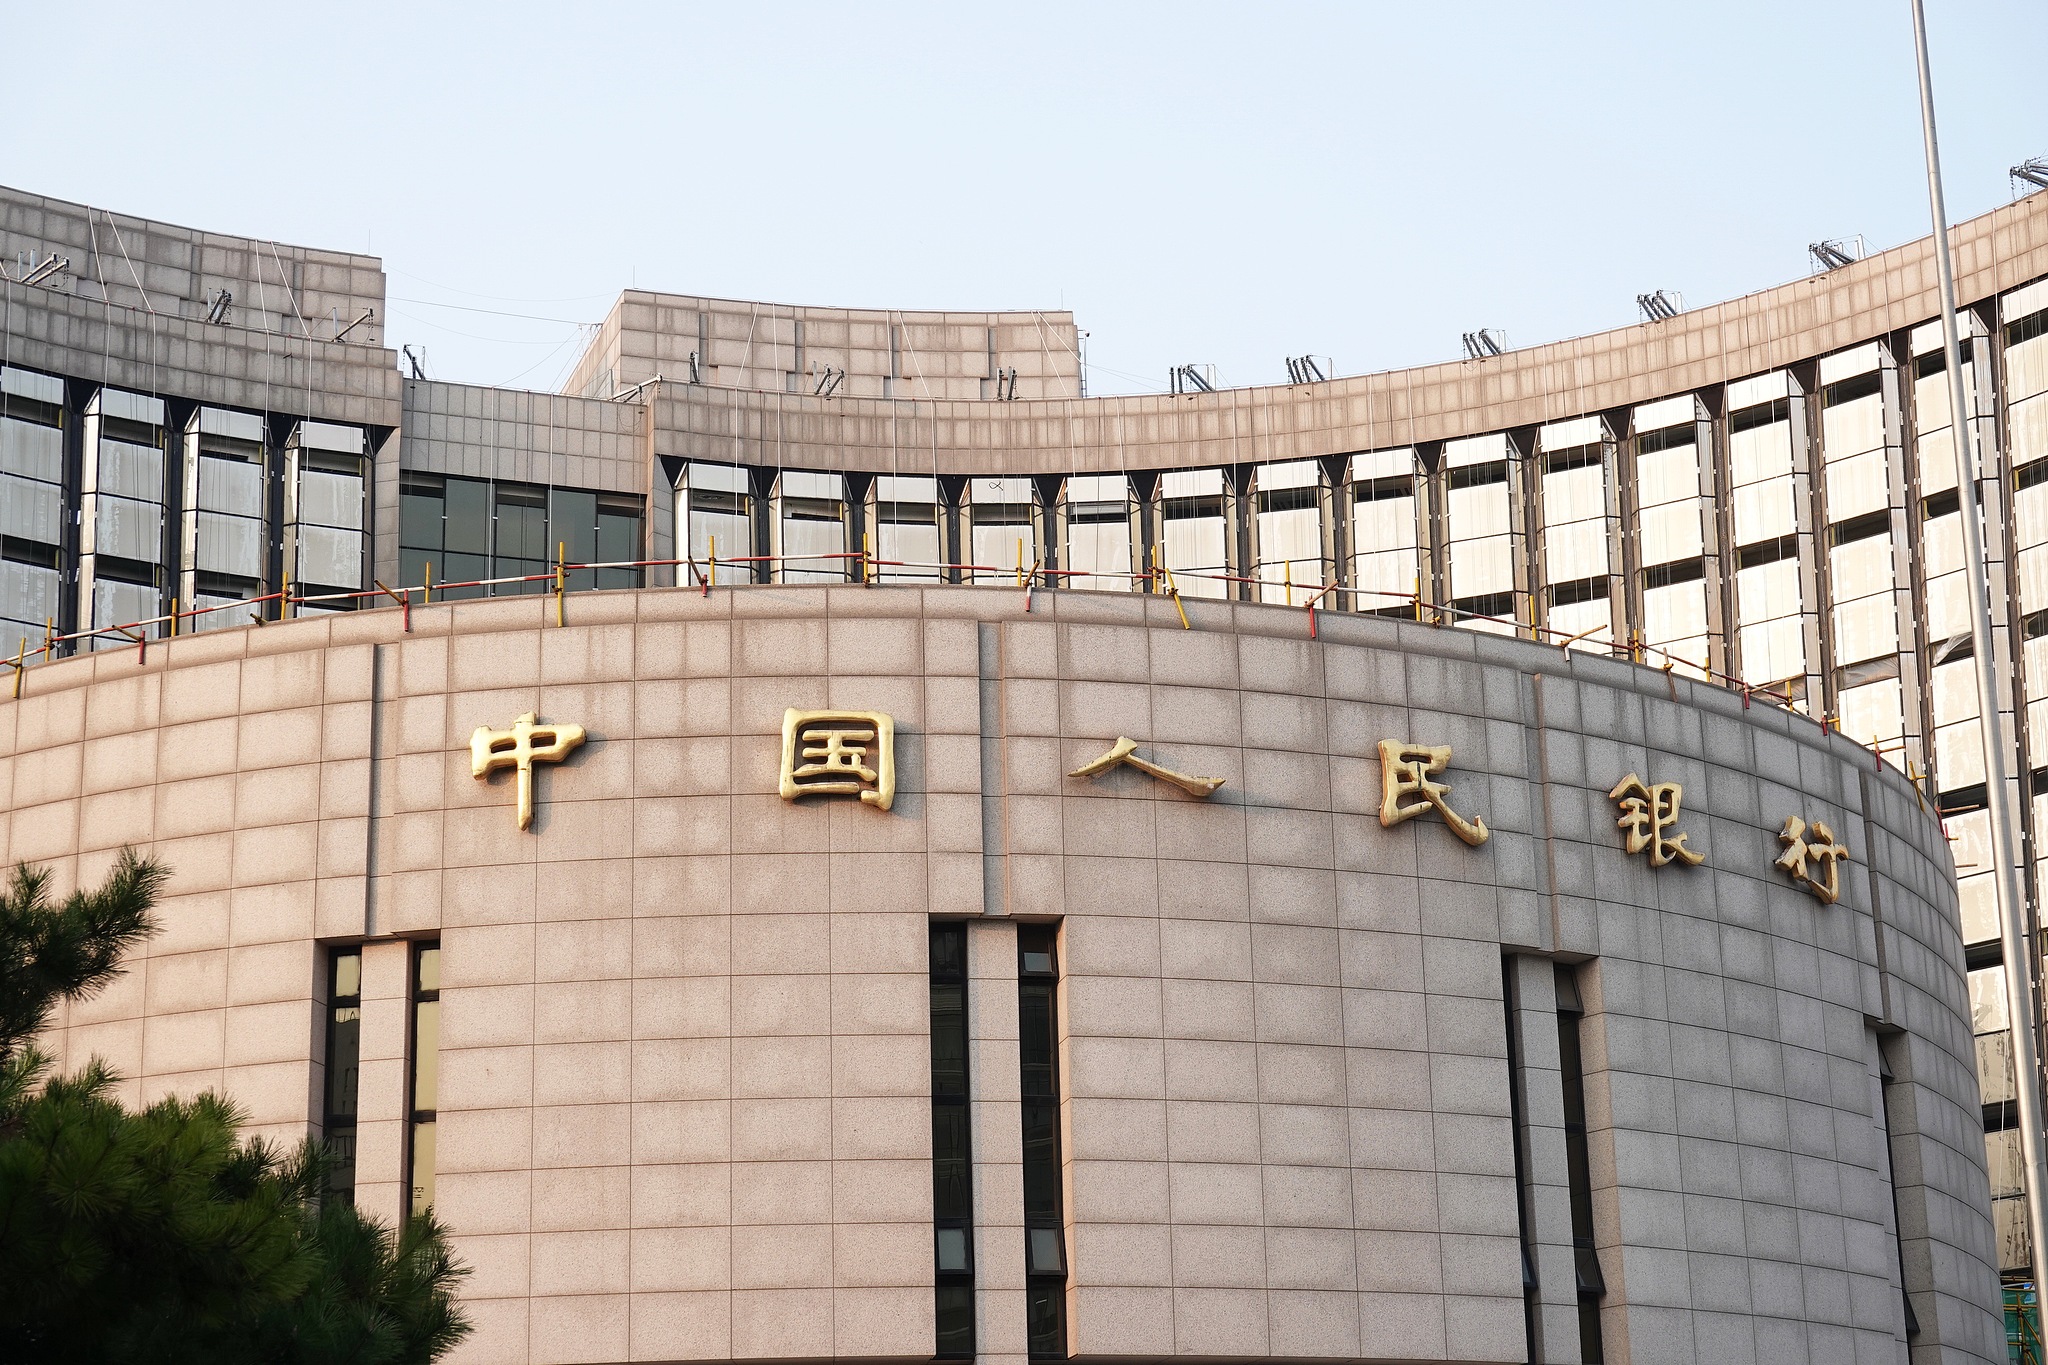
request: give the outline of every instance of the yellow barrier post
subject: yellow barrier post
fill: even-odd
[[[555,596],[557,608],[557,627],[565,625],[564,616],[565,567],[566,553],[566,541],[558,541],[558,555],[555,576]]]

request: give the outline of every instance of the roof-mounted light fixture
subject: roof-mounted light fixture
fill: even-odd
[[[1683,308],[1682,294],[1678,291],[1657,290],[1651,293],[1636,295],[1636,301],[1645,321],[1662,321],[1675,317]]]
[[[229,290],[223,287],[212,298],[208,311],[206,320],[213,324],[225,324],[229,318],[233,304],[233,293]]]
[[[1461,334],[1466,360],[1479,360],[1503,354],[1506,335],[1503,330],[1490,328]]]
[[[1840,240],[1825,240],[1809,244],[1809,254],[1815,264],[1816,272],[1830,271],[1852,264],[1864,254],[1861,236],[1853,239],[1854,245],[1853,251],[1849,242]]]
[[[1170,372],[1170,393],[1177,394],[1201,392],[1214,392],[1216,385],[1215,365],[1211,364],[1184,364],[1173,368]]]
[[[2048,189],[2048,158],[2031,158],[2009,169],[2009,177],[2011,181],[2023,183],[2037,189]],[[2032,193],[2032,189],[2020,193]]]
[[[1335,368],[1329,357],[1320,357],[1312,355],[1286,357],[1286,362],[1290,383],[1301,384],[1306,383],[1325,382]]]

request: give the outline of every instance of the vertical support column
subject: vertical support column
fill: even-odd
[[[1448,604],[1448,487],[1443,462],[1444,442],[1428,442],[1415,445],[1418,527],[1422,542],[1418,558],[1428,568],[1420,575],[1419,592],[1426,603]],[[1418,614],[1418,619],[1440,623],[1445,619],[1424,607]]]
[[[1526,628],[1518,633],[1526,639],[1541,639],[1535,628],[1545,623],[1541,601],[1544,579],[1540,549],[1531,530],[1531,519],[1540,527],[1543,521],[1541,502],[1541,456],[1538,446],[1538,428],[1529,425],[1506,432],[1511,488],[1518,486],[1521,496],[1510,496],[1509,505],[1511,554],[1514,566],[1514,619]]]
[[[1546,958],[1512,954],[1504,960],[1515,1102],[1517,1156],[1524,1248],[1530,1360],[1545,1365],[1581,1365],[1577,1277],[1573,1239],[1554,964]]]
[[[1739,676],[1740,658],[1735,591],[1738,562],[1733,529],[1733,483],[1727,414],[1727,390],[1725,384],[1699,393],[1703,414],[1696,448],[1700,457],[1700,492],[1707,509],[1705,532],[1711,550],[1708,564],[1709,668],[1723,679]]]
[[[1016,928],[1012,922],[968,922],[969,997],[968,1004],[971,1145],[973,1150],[974,1246],[977,1360],[988,1365],[1022,1365],[1026,1358],[1025,1273]]]
[[[1832,670],[1827,667],[1821,620],[1829,608],[1826,590],[1827,525],[1817,469],[1819,402],[1817,364],[1807,363],[1789,369],[1793,389],[1788,399],[1800,582],[1801,630],[1805,656],[1804,713],[1817,718],[1833,713],[1835,703]]]
[[[1922,598],[1915,571],[1920,558],[1920,525],[1918,487],[1907,451],[1913,428],[1910,406],[1912,387],[1910,333],[1902,330],[1880,339],[1880,363],[1894,582],[1894,610],[1899,629],[1898,665],[1904,749],[1892,756],[1905,771],[1923,771],[1927,768],[1930,732],[1926,727],[1926,684],[1922,665],[1926,644],[1924,623],[1916,605]]]
[[[389,940],[363,944],[356,1178],[356,1203],[364,1212],[395,1226],[410,1212],[410,1197],[405,1185],[405,1148],[409,1114],[409,1082],[407,1058],[410,1000],[410,944]]]

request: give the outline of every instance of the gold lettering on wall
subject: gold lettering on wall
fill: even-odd
[[[885,812],[892,807],[896,784],[893,757],[893,719],[880,712],[824,710],[812,711],[790,708],[784,712],[779,793],[787,801],[807,795],[850,795]]]
[[[534,711],[520,716],[509,730],[495,731],[483,725],[474,729],[470,741],[473,777],[480,780],[499,768],[515,768],[517,775],[517,827],[522,830],[530,828],[533,816],[533,763],[538,762],[560,762],[585,740],[585,730],[574,724],[538,725]]]
[[[1618,801],[1622,812],[1616,826],[1625,832],[1625,851],[1632,856],[1647,851],[1652,867],[1662,867],[1674,861],[1690,866],[1701,864],[1704,855],[1686,847],[1686,834],[1675,830],[1682,801],[1682,786],[1674,782],[1647,784],[1632,771],[1609,791],[1609,799]]]
[[[1426,746],[1383,739],[1378,745],[1383,771],[1383,799],[1378,818],[1383,827],[1390,828],[1434,808],[1459,839],[1474,847],[1484,843],[1490,834],[1482,819],[1476,817],[1469,820],[1453,810],[1448,803],[1449,785],[1431,779],[1447,769],[1453,752],[1449,746]]]
[[[1192,776],[1163,767],[1135,755],[1136,741],[1120,736],[1106,753],[1068,774],[1073,778],[1092,777],[1120,765],[1127,765],[1158,779],[1176,786],[1197,797],[1205,798],[1224,785],[1226,779]]]
[[[1825,822],[1815,821],[1809,825],[1798,816],[1788,817],[1778,837],[1785,850],[1774,864],[1824,904],[1833,904],[1838,900],[1840,889],[1840,865],[1849,858],[1849,849],[1837,841],[1833,832]]]

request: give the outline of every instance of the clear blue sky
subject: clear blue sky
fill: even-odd
[[[430,302],[593,322],[628,284],[748,299],[903,308],[1068,307],[1090,334],[1091,392],[1161,389],[1170,364],[1210,361],[1228,384],[1280,382],[1286,354],[1327,353],[1346,374],[1456,356],[1460,331],[1495,325],[1522,345],[1630,322],[1636,293],[1663,287],[1703,304],[1806,274],[1809,240],[1863,234],[1875,249],[1928,231],[1906,0],[1397,4],[680,5],[402,5],[112,5],[70,28],[15,16],[0,115],[9,136],[0,182],[142,216],[309,245],[375,251],[390,271],[389,344],[424,342],[435,377],[552,388],[581,344],[573,325],[431,306]],[[1961,219],[2009,199],[2006,167],[2048,149],[2039,55],[2048,49],[2048,5],[2038,0],[1928,0],[1950,212]]]

